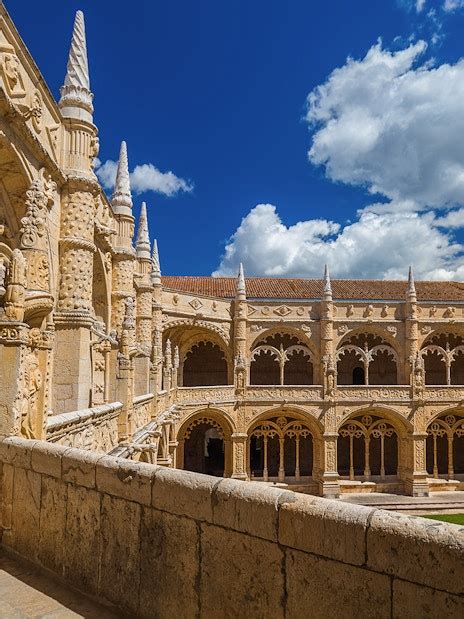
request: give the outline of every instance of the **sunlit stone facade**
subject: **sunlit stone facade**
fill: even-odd
[[[245,278],[242,267],[237,278],[162,277],[156,243],[151,247],[145,205],[135,232],[126,143],[122,142],[115,191],[108,200],[92,170],[99,145],[89,76],[83,14],[76,15],[66,77],[57,104],[4,8],[0,12],[0,432],[118,454],[129,458],[219,475],[287,484],[326,496],[337,496],[342,492],[393,491],[422,496],[433,490],[464,489],[464,285],[456,282],[414,282],[412,271],[408,281],[331,281],[328,270],[321,280]]]

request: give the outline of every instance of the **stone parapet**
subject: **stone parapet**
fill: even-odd
[[[462,576],[464,556],[464,531],[458,526],[302,495],[261,485],[163,468],[37,441],[9,437],[0,443],[2,545],[53,571],[78,588],[113,603],[134,617],[195,617],[226,616],[270,617],[438,616],[461,617],[464,612],[464,586]]]
[[[58,443],[71,447],[94,449],[107,452],[117,445],[118,439],[117,428],[118,418],[122,408],[122,402],[113,402],[90,408],[52,416],[48,417],[46,429],[47,442]]]

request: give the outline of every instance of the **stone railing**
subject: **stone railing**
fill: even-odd
[[[92,408],[56,415],[48,417],[46,429],[47,441],[67,446],[108,452],[118,444],[118,417],[123,405],[119,402],[96,406]]]
[[[359,385],[355,386],[349,385],[338,385],[336,391],[336,399],[354,401],[359,402],[364,400],[369,401],[375,400],[382,401],[406,401],[411,399],[411,387],[408,385]]]
[[[457,526],[298,494],[253,483],[217,478],[144,464],[47,443],[8,437],[0,442],[2,546],[58,574],[75,587],[117,606],[118,610],[134,617],[291,617],[464,617],[464,530]]]
[[[313,386],[284,386],[254,385],[246,388],[246,400],[271,401],[287,400],[298,401],[318,401],[322,399],[323,393],[322,386],[315,385]]]
[[[152,417],[153,411],[153,402],[154,398],[153,394],[149,393],[134,398],[133,402],[132,419],[132,424],[135,430],[141,428],[148,424]]]
[[[175,404],[184,404],[182,405],[222,402],[232,402],[235,398],[235,392],[233,384],[228,386],[213,386],[183,387],[179,387],[176,392],[175,399]]]

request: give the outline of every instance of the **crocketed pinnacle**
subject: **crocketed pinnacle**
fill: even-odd
[[[246,297],[246,287],[244,274],[243,265],[244,264],[240,263],[238,275],[236,282],[236,293],[237,299],[245,299]]]
[[[90,90],[90,84],[85,29],[84,16],[82,11],[77,11],[76,13],[64,84],[60,89],[61,97],[59,104],[64,116],[71,117],[83,118],[87,120],[91,119],[93,108],[92,102],[93,96]],[[81,113],[77,112],[81,107]],[[87,112],[88,116],[84,114]]]
[[[328,264],[325,265],[324,276],[324,287],[323,291],[324,293],[324,297],[332,297],[332,292],[330,276]]]
[[[410,265],[409,270],[408,279],[408,283],[407,296],[410,298],[416,298],[416,292],[414,279],[412,267]]]
[[[142,202],[139,221],[139,224],[136,242],[136,253],[137,257],[146,259],[150,260],[150,244],[148,224],[147,215],[146,203]]]
[[[153,246],[152,259],[151,281],[153,285],[160,284],[161,282],[161,273],[159,255],[158,250],[157,241],[155,238]]]
[[[127,148],[126,142],[122,140],[121,144],[115,185],[111,201],[113,209],[116,214],[123,214],[130,215],[132,214],[131,210],[133,205],[132,201],[128,163]]]

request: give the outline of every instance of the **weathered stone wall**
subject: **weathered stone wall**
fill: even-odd
[[[462,617],[464,613],[464,529],[455,526],[297,494],[254,484],[141,464],[44,442],[9,437],[0,442],[2,545],[61,575],[77,587],[113,603],[136,617],[400,617]]]

